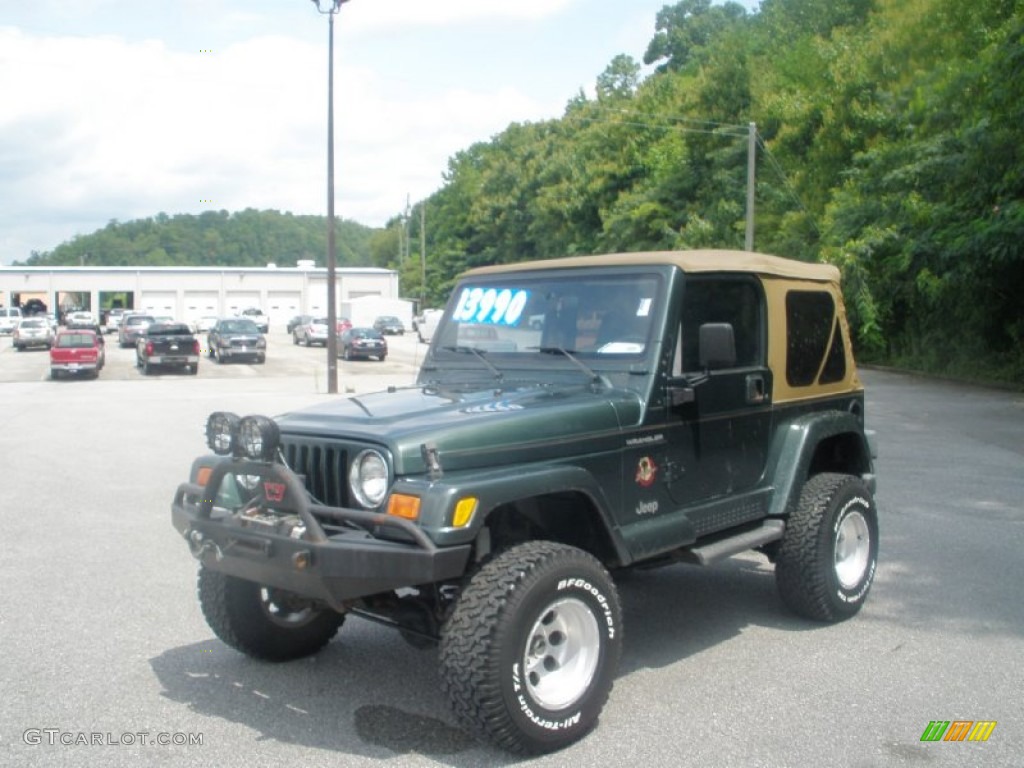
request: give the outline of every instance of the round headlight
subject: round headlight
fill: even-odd
[[[206,426],[206,437],[208,447],[218,455],[230,455],[234,448],[240,418],[236,415],[228,412],[214,412],[208,418]]]
[[[247,416],[240,420],[238,427],[238,442],[242,453],[250,459],[269,462],[274,460],[279,444],[279,430],[275,422],[268,418],[261,416]]]
[[[380,452],[368,448],[357,455],[351,465],[349,476],[351,490],[358,501],[364,508],[375,508],[382,504],[387,494],[389,482],[389,474],[387,462]]]

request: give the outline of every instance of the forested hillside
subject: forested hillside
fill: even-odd
[[[264,266],[271,261],[282,267],[294,266],[299,259],[312,259],[321,267],[326,263],[327,217],[247,209],[240,212],[208,211],[198,215],[186,214],[170,216],[162,213],[151,218],[122,222],[113,221],[95,233],[78,236],[46,253],[33,253],[26,263],[33,266],[61,265],[120,266]],[[370,241],[374,229],[342,219],[336,228],[337,258],[339,266],[371,266]]]
[[[737,3],[712,6],[708,0],[685,0],[663,8],[644,60],[657,70],[643,80],[639,61],[618,55],[597,78],[596,98],[575,97],[559,120],[511,126],[491,140],[470,147],[451,158],[443,187],[426,201],[427,295],[440,303],[458,272],[469,266],[577,253],[743,246],[748,122],[758,125],[755,249],[800,259],[829,261],[842,267],[860,355],[935,370],[1020,380],[1024,377],[1024,147],[1024,15],[1014,0],[764,0],[759,13],[749,14]],[[419,266],[415,259],[403,271],[403,292],[418,296]],[[416,244],[419,217],[414,210],[411,237]]]
[[[620,54],[596,77],[596,96],[576,95],[558,120],[511,125],[497,136],[466,148],[450,158],[442,188],[381,231],[343,223],[339,262],[400,268],[403,294],[442,303],[458,273],[471,266],[579,253],[744,246],[748,123],[757,125],[756,250],[802,259],[827,261],[842,267],[859,356],[937,371],[1020,382],[1024,377],[1024,16],[1019,0],[764,0],[756,14],[736,3],[684,0],[664,7],[642,61]],[[78,263],[83,252],[97,263],[292,263],[299,258],[324,259],[324,219],[245,210],[151,219],[108,227],[32,258],[33,263]],[[419,207],[425,207],[426,285],[421,281]]]

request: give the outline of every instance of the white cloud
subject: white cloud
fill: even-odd
[[[557,15],[579,0],[517,0],[506,2],[495,2],[491,0],[352,0],[351,5],[342,5],[341,14],[349,14],[344,23],[351,24],[356,31],[381,27],[394,28],[398,26],[416,27],[431,26],[449,26],[455,23],[466,23],[484,20],[537,20]],[[320,5],[325,8],[330,4],[325,0]],[[348,13],[358,5],[358,13]]]
[[[33,217],[76,226],[89,211],[98,219],[90,230],[110,220],[210,209],[273,208],[301,213],[323,213],[326,209],[326,70],[323,47],[282,36],[255,38],[212,53],[170,51],[161,41],[128,42],[118,37],[35,37],[9,29],[0,29],[0,80],[11,83],[0,106],[0,128],[7,148],[0,152],[0,199],[19,199],[19,205],[0,213],[0,227],[15,226],[18,211],[33,210]],[[538,103],[512,87],[482,93],[451,87],[439,93],[418,93],[383,82],[371,71],[342,64],[336,67],[335,92],[337,213],[368,224],[379,225],[403,207],[407,193],[417,200],[438,189],[449,156],[500,131],[512,121],[544,117],[556,111],[556,105]],[[47,249],[75,233],[61,228],[18,252],[0,251],[0,259],[25,258],[28,248]]]

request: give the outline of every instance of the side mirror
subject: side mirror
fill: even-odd
[[[699,331],[699,357],[701,367],[706,370],[735,367],[736,362],[735,340],[733,326],[729,323],[707,323],[700,326]]]

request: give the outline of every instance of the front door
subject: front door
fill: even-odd
[[[667,398],[665,490],[673,509],[683,508],[698,537],[763,516],[761,503],[745,494],[757,486],[765,469],[771,425],[771,372],[767,365],[767,335],[765,331],[765,301],[761,284],[754,276],[688,276],[685,281],[670,385],[692,387],[692,400],[675,405]],[[706,332],[702,340],[701,327],[716,326],[718,347],[708,350],[713,335]],[[731,335],[731,344],[722,344]]]

